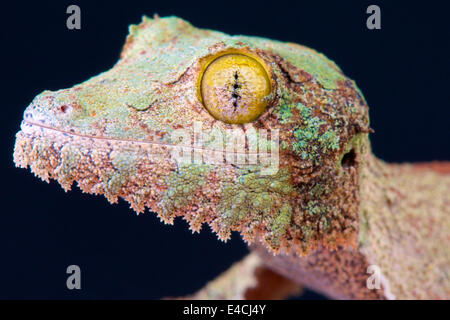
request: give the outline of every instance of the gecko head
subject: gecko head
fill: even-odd
[[[44,180],[55,179],[67,190],[76,182],[83,191],[104,195],[113,203],[120,197],[129,202],[134,210],[141,212],[148,208],[167,223],[172,223],[175,217],[181,216],[188,221],[192,230],[197,231],[207,222],[223,241],[229,237],[231,231],[239,231],[247,242],[261,241],[273,252],[294,250],[302,255],[317,245],[336,246],[345,243],[354,243],[357,231],[358,189],[358,165],[367,149],[368,109],[363,97],[353,82],[347,78],[334,63],[315,51],[300,45],[247,36],[231,36],[215,31],[198,29],[176,17],[150,19],[145,16],[141,24],[132,26],[119,61],[112,69],[71,88],[54,92],[46,91],[37,96],[25,111],[21,129],[17,135],[14,157],[16,165],[29,168]]]

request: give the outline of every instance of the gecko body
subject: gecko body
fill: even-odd
[[[131,26],[119,61],[113,68],[69,89],[46,91],[37,96],[25,111],[21,129],[17,134],[14,155],[16,166],[30,169],[43,180],[56,179],[66,191],[75,183],[85,192],[104,195],[112,204],[123,197],[138,214],[149,208],[168,224],[182,216],[196,233],[206,222],[221,240],[229,239],[231,231],[238,231],[254,253],[235,268],[243,271],[224,274],[227,281],[214,281],[196,297],[237,298],[256,297],[254,288],[273,285],[274,291],[289,292],[286,288],[295,284],[305,285],[333,298],[379,299],[410,298],[450,298],[449,212],[450,168],[447,162],[433,166],[391,165],[377,159],[371,152],[369,138],[370,129],[367,103],[356,85],[329,58],[304,46],[256,37],[230,36],[220,32],[195,28],[184,20],[175,17],[144,19],[141,24]],[[381,271],[379,289],[367,287],[367,268],[375,264]],[[266,155],[277,155],[276,168],[268,173]],[[173,155],[191,155],[196,161],[182,161]],[[204,133],[216,132],[198,138],[198,123]],[[227,146],[236,144],[241,147],[230,151]],[[284,281],[268,281],[274,277],[283,277]],[[250,155],[256,152],[259,156],[251,162]]]

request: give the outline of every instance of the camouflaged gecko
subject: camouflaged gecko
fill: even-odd
[[[138,214],[147,208],[167,223],[172,223],[176,217],[183,217],[195,232],[206,222],[221,240],[229,239],[231,231],[238,231],[251,249],[250,255],[192,297],[197,298],[283,298],[303,285],[333,298],[382,299],[450,298],[450,254],[449,163],[388,165],[372,155],[368,136],[370,132],[368,106],[354,82],[347,78],[334,63],[315,51],[300,45],[255,37],[231,36],[215,31],[198,29],[176,17],[158,18],[144,18],[141,24],[131,27],[119,62],[110,70],[71,88],[54,92],[46,91],[37,96],[25,111],[21,129],[17,134],[14,155],[16,166],[30,169],[43,180],[56,179],[66,191],[76,182],[84,192],[104,195],[112,203],[123,197]],[[201,125],[203,132],[218,131],[216,144],[205,138],[200,146],[198,134],[180,143],[180,132],[193,132],[196,123]],[[246,161],[233,162],[225,150],[236,141],[225,133],[231,130],[246,138],[240,149],[231,149],[233,154]],[[379,289],[366,286],[371,264],[379,267]],[[270,174],[262,172],[267,163],[263,161],[266,154],[277,155],[277,168]],[[197,154],[193,162],[180,162],[173,154],[180,146],[185,155]],[[250,159],[254,150],[253,136],[257,141],[259,156],[256,163]],[[217,161],[206,161],[206,154],[214,156]]]

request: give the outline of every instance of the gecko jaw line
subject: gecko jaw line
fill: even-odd
[[[192,150],[198,150],[212,152],[230,152],[226,150],[219,150],[204,148],[204,147],[185,145],[181,145],[170,143],[165,143],[154,141],[140,140],[134,139],[120,138],[97,136],[86,134],[77,133],[57,128],[37,122],[24,119],[23,118],[23,122],[29,125],[56,132],[70,136],[96,140],[110,141],[123,142],[129,142],[141,144],[158,145],[164,147],[168,147],[189,148]],[[270,155],[270,153],[248,152],[233,152],[234,154],[241,155],[257,154],[264,156]]]

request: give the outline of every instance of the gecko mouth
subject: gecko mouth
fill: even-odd
[[[239,166],[226,163],[222,165],[179,163],[173,156],[173,150],[180,145],[153,141],[95,136],[77,133],[57,128],[24,118],[20,130],[16,135],[14,158],[15,165],[22,168],[28,168],[44,181],[57,180],[66,191],[70,189],[75,181],[83,192],[103,195],[112,203],[116,203],[120,197],[129,202],[132,208],[139,213],[148,208],[152,211],[157,212],[161,219],[172,224],[174,217],[182,215],[186,210],[193,212],[200,210],[199,206],[215,205],[220,197],[221,184],[232,182],[236,175],[235,171]],[[196,230],[201,228],[202,217],[191,223],[191,229]],[[192,199],[194,194],[200,199],[201,204],[187,201],[179,201],[180,198]],[[206,151],[202,147],[180,146],[187,149]],[[227,239],[230,230],[225,230],[222,236]],[[172,186],[181,190],[170,190]]]
[[[66,191],[70,190],[75,182],[83,192],[103,195],[112,203],[116,203],[119,197],[130,203],[131,207],[139,214],[147,208],[156,213],[165,223],[173,223],[174,218],[190,212],[192,218],[197,210],[199,205],[189,202],[195,190],[197,198],[203,198],[208,197],[212,200],[218,197],[215,191],[219,182],[218,175],[207,172],[204,167],[200,167],[190,176],[179,177],[181,167],[175,161],[171,161],[170,152],[170,146],[162,143],[95,137],[67,132],[41,124],[23,120],[20,131],[16,135],[16,141],[14,151],[14,161],[17,167],[30,168],[33,173],[45,181],[56,180]],[[204,220],[198,215],[199,221],[191,221],[191,229],[199,231]],[[227,171],[227,176],[232,177],[232,167],[228,166],[220,168],[221,173]],[[200,184],[192,185],[196,180],[200,175],[208,188]],[[187,190],[171,190],[172,184],[177,184]],[[183,192],[186,199],[181,203]]]
[[[270,245],[277,251],[280,246],[280,239],[272,233],[280,228],[278,220],[274,220],[281,212],[287,211],[286,202],[291,198],[290,175],[287,170],[280,171],[274,176],[261,176],[256,166],[244,168],[229,164],[219,165],[189,163],[181,164],[173,160],[170,153],[175,145],[148,141],[99,137],[69,132],[36,122],[24,120],[16,137],[14,153],[14,161],[17,167],[30,168],[33,173],[45,181],[56,180],[67,192],[75,182],[83,192],[103,195],[112,203],[116,203],[120,197],[129,203],[137,213],[145,212],[146,207],[166,223],[172,224],[176,217],[181,217],[188,222],[192,231],[200,231],[204,222],[208,224],[221,240],[227,240],[231,235],[231,231],[242,231],[244,239],[251,241],[255,239],[256,234],[263,232]]]

